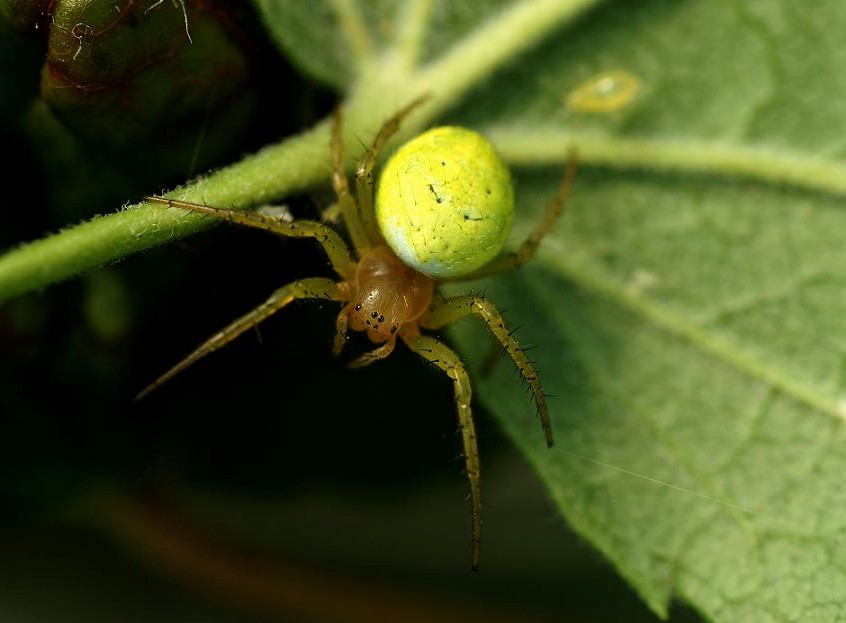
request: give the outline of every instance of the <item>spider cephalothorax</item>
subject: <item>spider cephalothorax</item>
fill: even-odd
[[[163,197],[147,197],[151,201],[291,237],[312,237],[322,245],[339,279],[311,278],[296,281],[276,290],[267,301],[218,332],[139,394],[139,399],[198,360],[297,299],[323,299],[341,302],[333,349],[336,356],[342,352],[349,330],[364,332],[377,347],[353,360],[350,367],[362,367],[389,356],[398,341],[447,374],[453,383],[472,505],[473,569],[478,568],[481,527],[481,496],[479,456],[470,405],[472,393],[469,376],[458,355],[442,342],[427,333],[469,315],[477,315],[506,351],[532,392],[549,447],[552,443],[552,432],[544,394],[537,372],[492,303],[482,296],[472,294],[449,298],[433,297],[437,281],[470,279],[518,267],[533,257],[539,243],[562,211],[575,174],[573,157],[564,180],[540,224],[516,252],[499,254],[507,236],[513,214],[513,193],[509,172],[487,140],[472,130],[448,126],[430,130],[400,148],[382,171],[375,207],[373,200],[373,170],[383,147],[403,119],[422,100],[418,100],[404,108],[386,122],[357,166],[354,197],[343,166],[340,110],[334,116],[331,146],[333,168],[332,183],[353,251],[334,229],[316,221],[283,222],[260,213],[223,210]]]
[[[357,263],[352,291],[349,296],[351,301],[340,313],[349,315],[349,328],[356,331],[365,331],[370,340],[376,344],[395,340],[399,329],[406,324],[415,322],[430,308],[433,298],[435,283],[431,278],[403,263],[389,247],[383,244],[367,250]]]

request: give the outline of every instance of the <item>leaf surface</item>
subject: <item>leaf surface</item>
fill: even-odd
[[[566,218],[532,267],[487,283],[489,296],[506,307],[513,322],[527,322],[518,336],[530,343],[550,391],[557,446],[546,452],[539,429],[504,370],[480,382],[482,398],[534,463],[571,525],[606,553],[657,612],[664,613],[672,596],[679,596],[713,620],[836,620],[846,593],[844,534],[844,337],[846,333],[842,135],[831,130],[846,123],[835,76],[844,48],[827,25],[844,16],[840,5],[800,15],[784,3],[658,2],[607,6],[569,36],[551,41],[526,59],[526,65],[503,74],[479,97],[496,104],[481,115],[468,108],[466,121],[489,131],[506,155],[523,164],[518,190],[535,207],[552,193],[548,169],[528,170],[563,157],[565,143],[574,139],[587,161],[593,156],[618,170],[583,169]],[[620,68],[639,76],[644,91],[634,109],[611,119],[568,118],[559,95],[594,72]],[[460,340],[481,359],[479,335]]]

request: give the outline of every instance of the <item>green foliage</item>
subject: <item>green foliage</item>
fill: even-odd
[[[673,597],[688,602],[710,620],[831,621],[844,617],[846,475],[846,285],[843,132],[846,122],[842,2],[818,1],[812,11],[778,0],[741,4],[719,0],[642,1],[532,0],[508,2],[388,2],[255,0],[276,44],[306,73],[344,92],[348,147],[357,148],[395,108],[426,91],[433,96],[404,130],[407,135],[433,120],[466,125],[489,135],[513,169],[517,184],[516,240],[528,231],[557,185],[570,146],[578,147],[582,167],[567,214],[530,267],[485,281],[489,296],[508,311],[512,323],[526,322],[518,338],[538,346],[533,352],[549,393],[557,446],[548,451],[530,408],[503,364],[488,378],[476,373],[478,395],[536,468],[567,521],[611,560],[655,612],[664,615]],[[144,205],[117,212],[0,256],[0,298],[33,289],[199,229],[192,216]],[[184,187],[178,197],[243,208],[327,182],[328,126],[321,125]],[[572,114],[565,105],[567,94],[600,71],[623,69],[638,77],[643,89],[631,107],[605,116]],[[487,343],[473,327],[460,326],[455,337],[470,362],[483,360]]]
[[[169,1],[148,8],[141,3],[131,3],[123,7],[107,2],[56,2],[51,14],[46,57],[42,73],[41,96],[63,123],[89,143],[111,151],[136,147],[150,141],[151,130],[162,136],[184,135],[193,139],[195,131],[214,113],[215,125],[228,127],[233,134],[243,129],[244,112],[252,107],[251,92],[244,88],[249,72],[247,55],[232,36],[226,14],[212,4],[190,3],[191,12]],[[183,147],[169,146],[179,152]]]

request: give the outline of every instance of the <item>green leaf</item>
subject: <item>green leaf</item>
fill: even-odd
[[[540,473],[571,525],[605,553],[658,613],[665,613],[671,597],[680,597],[714,620],[833,620],[842,616],[846,585],[844,540],[845,396],[846,282],[843,137],[831,130],[846,123],[841,86],[822,77],[839,74],[844,49],[831,23],[843,15],[840,5],[817,6],[812,19],[777,2],[755,3],[754,13],[729,2],[619,4],[597,13],[571,37],[550,42],[524,61],[528,67],[543,65],[543,75],[516,70],[499,76],[513,98],[494,85],[478,97],[497,105],[480,116],[468,107],[467,120],[493,136],[508,158],[527,167],[562,161],[570,144],[577,144],[583,160],[626,170],[583,169],[566,217],[531,268],[487,283],[489,296],[507,306],[513,322],[527,322],[518,337],[539,347],[532,352],[549,387],[558,445],[544,451],[539,427],[525,415],[525,401],[507,381],[507,369],[480,383],[480,393]],[[639,77],[645,92],[634,110],[619,119],[568,118],[557,96],[598,70],[622,68]],[[553,191],[547,175],[541,171],[522,177],[518,189],[534,207]],[[460,341],[478,360],[484,356],[476,334]]]
[[[407,134],[435,120],[471,126],[490,135],[515,170],[518,204],[515,241],[529,230],[555,189],[570,147],[578,147],[581,169],[567,213],[530,267],[485,281],[489,295],[521,329],[519,340],[532,344],[550,399],[557,446],[547,451],[532,409],[503,364],[489,378],[475,373],[479,395],[533,464],[571,525],[609,558],[656,612],[664,616],[673,598],[683,599],[711,620],[829,621],[845,615],[846,433],[846,259],[844,253],[846,174],[842,128],[846,123],[842,2],[820,1],[809,12],[775,0],[741,4],[718,0],[643,1],[533,0],[489,3],[333,1],[296,3],[256,0],[278,47],[314,77],[345,91],[346,143],[350,149],[373,134],[387,115],[423,92],[433,96],[403,130]],[[104,217],[0,256],[0,298],[33,289],[200,228],[199,218],[143,205]],[[178,195],[214,205],[242,207],[327,182],[328,126],[324,124],[187,186]],[[566,107],[567,94],[601,71],[626,69],[640,81],[641,91],[629,107],[607,116],[576,113]],[[483,360],[487,343],[477,328],[464,322],[455,330],[460,349],[471,363]]]

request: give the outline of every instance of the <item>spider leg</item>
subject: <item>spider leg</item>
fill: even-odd
[[[410,349],[445,372],[453,382],[460,430],[462,437],[466,471],[469,482],[472,508],[472,570],[478,570],[480,554],[481,522],[481,506],[480,463],[475,428],[471,411],[471,401],[472,391],[469,376],[457,354],[435,338],[426,335],[401,333],[402,339],[406,342]]]
[[[373,170],[382,150],[389,139],[398,129],[403,119],[415,108],[425,101],[429,96],[425,95],[417,98],[400,110],[385,122],[374,140],[373,144],[358,162],[355,176],[357,197],[363,225],[369,240],[378,241],[382,240],[375,218],[373,195],[373,189],[374,183]]]
[[[461,280],[473,279],[521,267],[533,258],[542,240],[549,232],[556,221],[563,213],[573,185],[577,168],[577,152],[571,149],[564,178],[556,194],[547,207],[542,219],[535,229],[516,251],[500,255],[479,270],[461,278]]]
[[[354,248],[360,253],[369,246],[369,240],[359,212],[359,206],[349,191],[349,182],[345,171],[343,159],[342,120],[341,109],[339,105],[334,111],[332,119],[332,127],[331,150],[333,171],[332,176],[332,183],[334,191],[338,199],[338,206],[345,222]]]
[[[227,344],[247,330],[255,326],[296,299],[314,299],[339,300],[339,290],[337,284],[330,279],[320,278],[308,278],[294,282],[276,290],[265,302],[222,329],[138,394],[135,399],[140,400],[151,392],[200,359]]]
[[[229,222],[262,230],[284,236],[314,238],[324,249],[335,271],[344,278],[348,278],[353,264],[349,249],[337,232],[324,224],[308,220],[300,220],[286,222],[255,211],[249,212],[214,208],[200,204],[162,197],[148,196],[144,200],[207,215]]]
[[[483,320],[491,334],[497,339],[516,366],[523,381],[528,383],[535,401],[548,447],[553,446],[553,435],[544,393],[537,371],[507,327],[501,315],[493,304],[481,296],[472,294],[446,299],[435,304],[420,324],[425,328],[436,329],[453,322],[470,314],[475,314]]]
[[[349,314],[349,306],[345,306],[338,315],[336,319],[336,333],[333,342],[332,356],[336,358],[340,356],[342,350],[347,341],[347,337]]]
[[[385,358],[393,352],[396,342],[396,338],[389,340],[382,345],[369,352],[365,353],[348,364],[348,367],[352,369],[364,367],[376,362],[377,361]]]
[[[325,223],[336,224],[341,220],[342,214],[340,204],[336,202],[325,209],[321,211],[320,218],[321,222]]]

